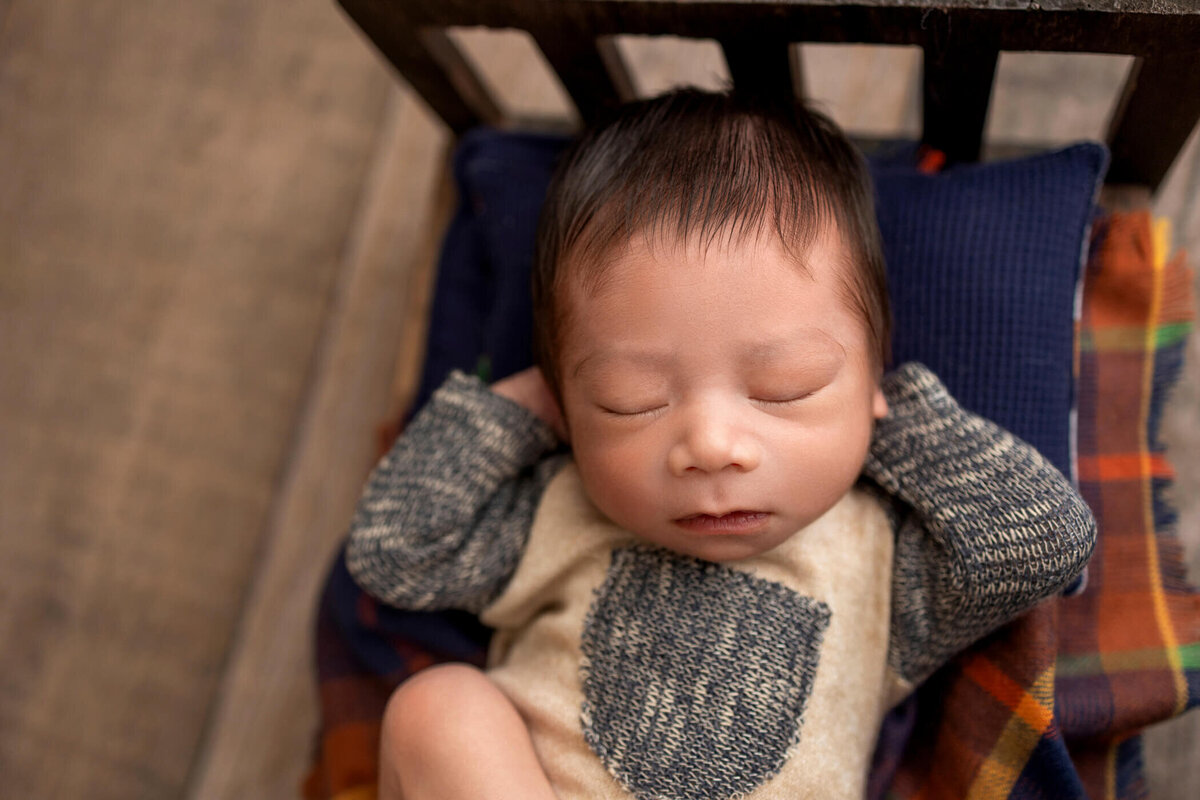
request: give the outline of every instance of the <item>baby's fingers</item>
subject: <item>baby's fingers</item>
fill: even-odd
[[[532,413],[548,425],[561,440],[566,440],[566,432],[562,414],[557,401],[544,376],[538,367],[530,367],[495,383],[491,387],[492,391],[517,403]]]

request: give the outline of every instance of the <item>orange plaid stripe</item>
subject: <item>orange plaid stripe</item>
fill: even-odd
[[[1031,686],[1026,688],[1009,676],[984,656],[980,655],[970,659],[963,669],[965,675],[1005,705],[1012,713],[992,750],[981,764],[966,796],[980,800],[1008,796],[1042,736],[1048,732],[1053,724],[1054,686],[1054,668],[1050,667],[1040,673]]]
[[[1168,479],[1174,479],[1175,473],[1163,453],[1115,453],[1109,454],[1086,456],[1081,455],[1078,459],[1078,473],[1080,481],[1110,481],[1142,479],[1146,477]]]

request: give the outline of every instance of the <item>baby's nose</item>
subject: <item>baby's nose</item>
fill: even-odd
[[[688,419],[678,440],[668,454],[669,466],[673,474],[680,476],[691,473],[713,473],[728,469],[747,471],[755,469],[761,461],[761,449],[755,437],[738,423],[736,416],[717,414],[707,411],[699,411]]]

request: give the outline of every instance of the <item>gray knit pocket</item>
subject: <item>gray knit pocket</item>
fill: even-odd
[[[608,769],[636,798],[671,800],[732,798],[748,793],[779,772],[792,745],[799,740],[802,718],[818,665],[820,645],[831,615],[826,604],[745,572],[639,545],[617,550],[585,622],[582,645],[584,655],[582,724],[586,741]]]

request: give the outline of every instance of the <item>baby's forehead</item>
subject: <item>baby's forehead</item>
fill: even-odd
[[[791,237],[762,225],[754,229],[740,229],[734,224],[717,231],[682,236],[668,230],[642,230],[621,239],[578,249],[559,264],[561,286],[570,288],[570,302],[589,302],[602,296],[613,287],[640,277],[645,271],[716,269],[733,291],[745,273],[752,270],[784,270],[802,275],[813,281],[825,280],[845,283],[861,268],[835,225],[828,223],[815,228],[804,238]]]
[[[812,309],[837,309],[823,312],[840,316],[843,310],[857,316],[852,287],[844,275],[855,269],[848,253],[836,237],[823,237],[799,252],[777,238],[761,236],[725,241],[635,238],[615,247],[594,262],[573,265],[577,275],[567,281],[559,301],[564,332],[569,332],[573,319],[584,313],[591,318],[618,318],[632,324],[659,317],[690,323],[694,317],[708,318],[704,309],[718,305],[743,304],[749,314],[772,313],[788,331],[796,315],[801,313],[794,302],[775,304],[776,298],[790,297]],[[676,306],[694,308],[680,317],[673,313]]]

